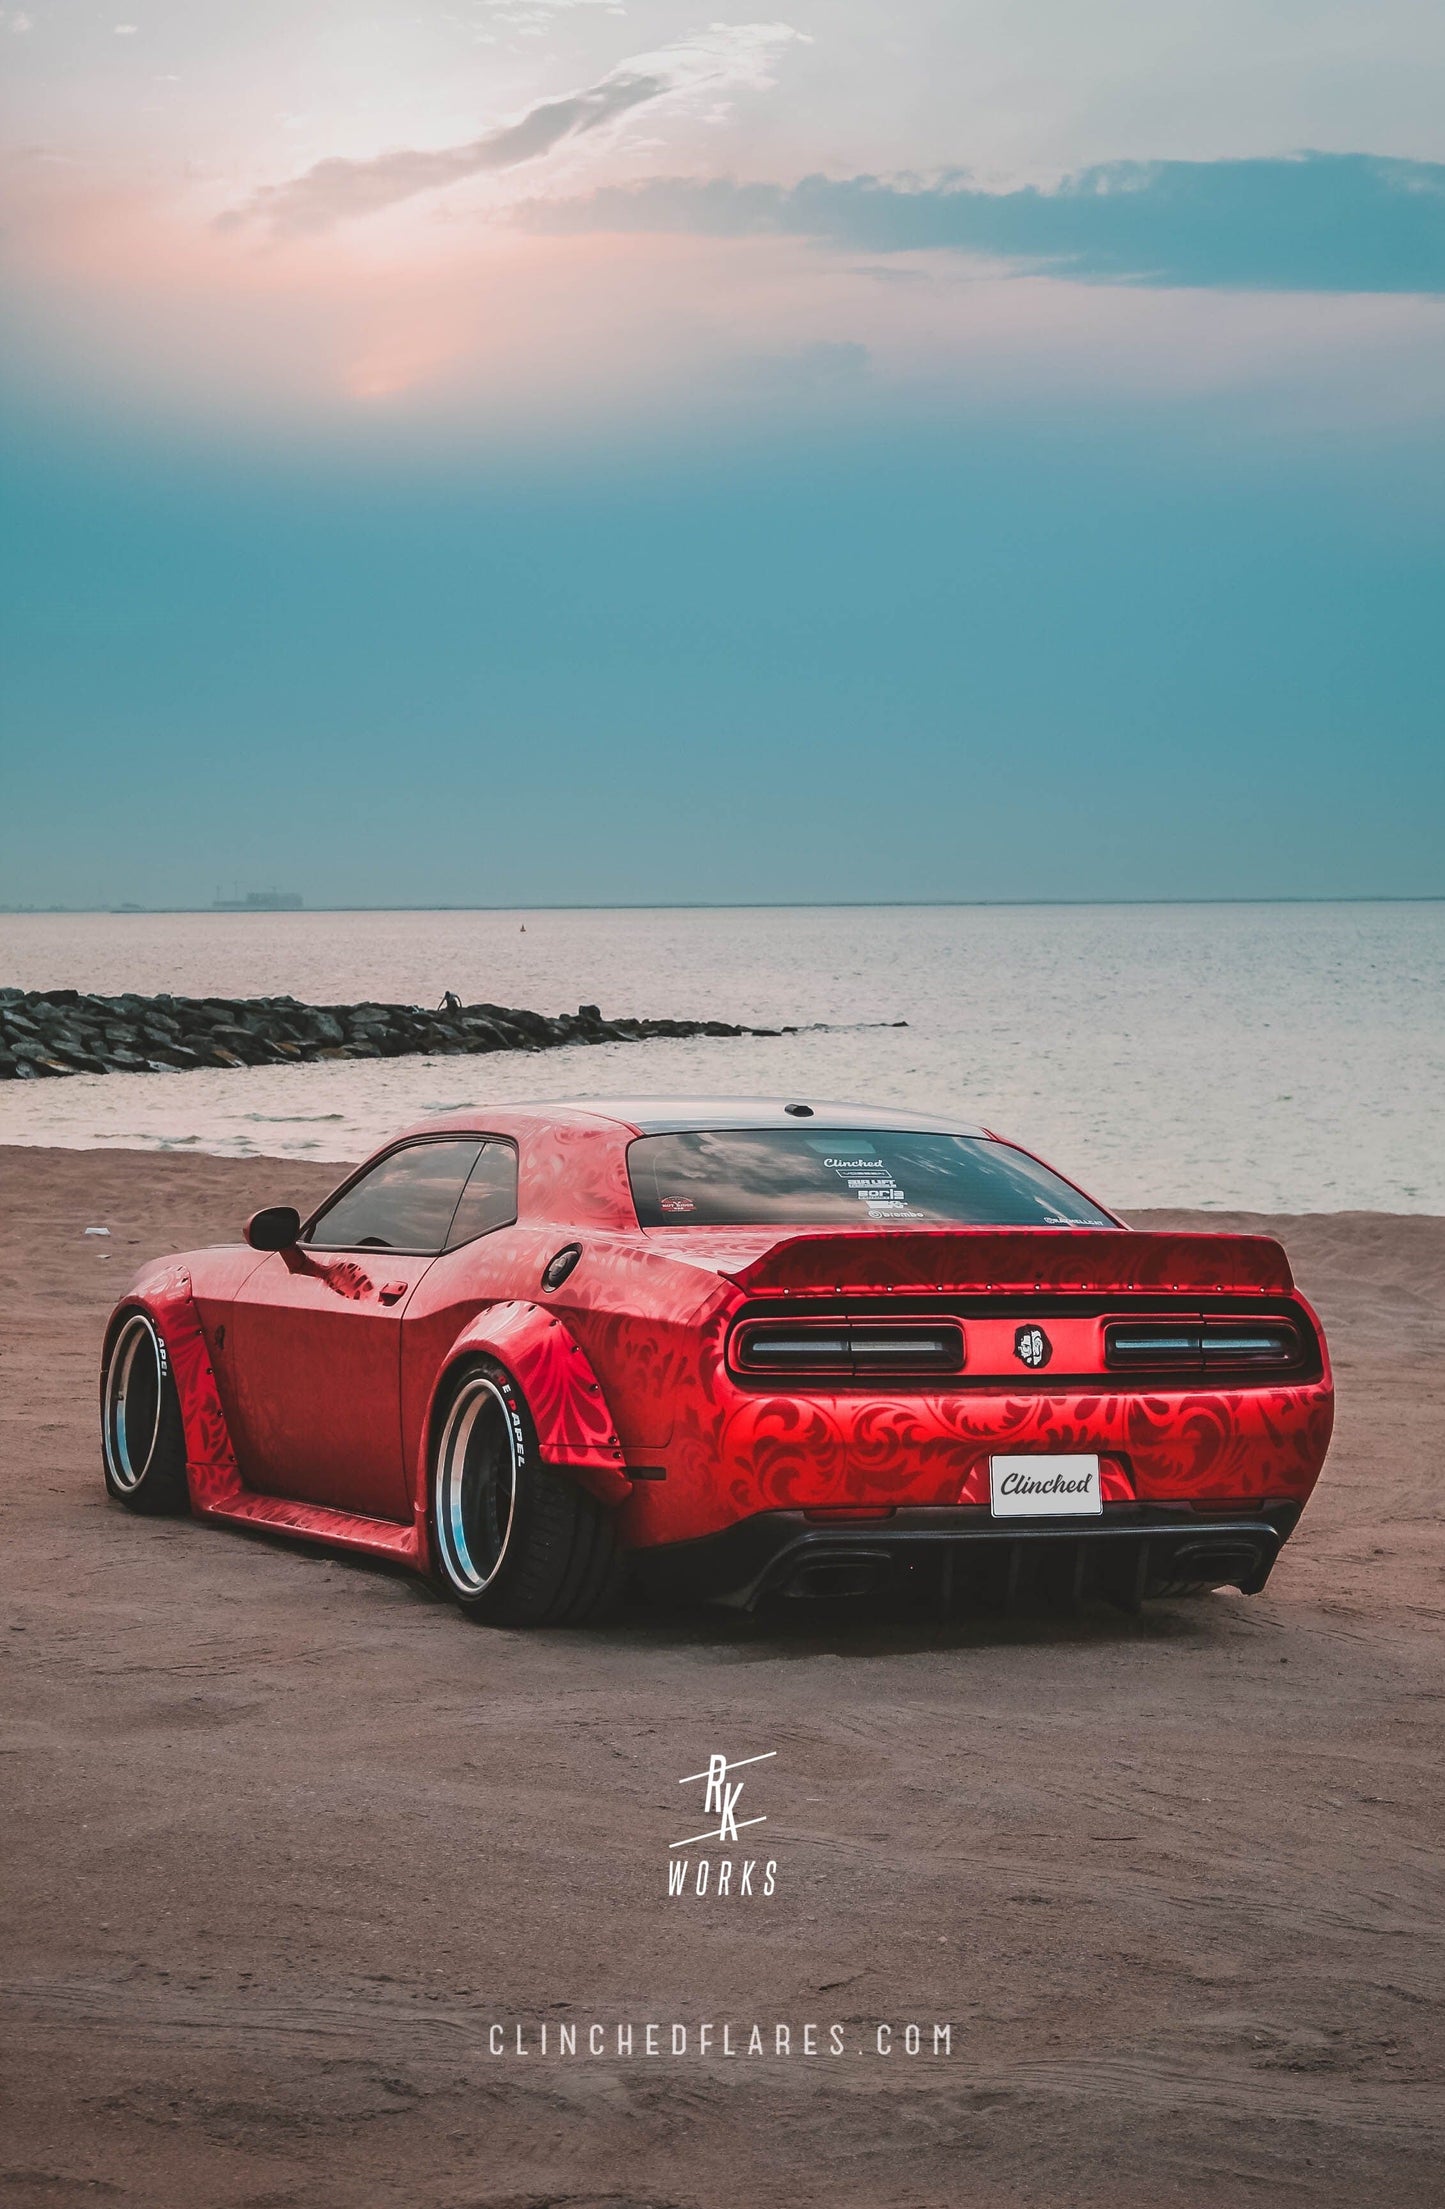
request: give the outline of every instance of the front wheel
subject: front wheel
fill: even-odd
[[[189,1506],[184,1435],[177,1395],[164,1343],[149,1315],[138,1309],[127,1312],[116,1334],[104,1370],[102,1382],[102,1459],[107,1491],[130,1510],[147,1515],[184,1512]]]
[[[507,1626],[582,1623],[604,1609],[618,1594],[626,1564],[613,1515],[577,1484],[542,1464],[533,1420],[520,1389],[502,1364],[486,1357],[470,1362],[454,1376],[438,1420],[429,1471],[431,1531],[438,1578],[466,1614],[479,1623]]]

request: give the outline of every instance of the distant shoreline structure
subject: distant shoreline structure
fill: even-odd
[[[211,910],[229,912],[268,912],[298,911],[303,909],[303,898],[296,892],[281,892],[273,889],[265,891],[251,891],[226,899],[219,896],[212,901]]]

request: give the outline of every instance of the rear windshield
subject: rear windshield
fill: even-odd
[[[627,1162],[641,1226],[842,1225],[892,1224],[1035,1226],[1112,1226],[1113,1222],[1081,1194],[1026,1154],[989,1138],[927,1133],[743,1129],[663,1134],[639,1138],[630,1145]]]

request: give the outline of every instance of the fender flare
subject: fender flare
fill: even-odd
[[[563,1320],[547,1308],[520,1300],[495,1304],[474,1315],[449,1348],[430,1395],[423,1424],[418,1491],[422,1511],[429,1509],[430,1452],[438,1402],[458,1362],[470,1355],[491,1355],[507,1368],[522,1391],[536,1429],[542,1462],[572,1477],[605,1504],[618,1505],[633,1491],[623,1451],[600,1383],[587,1356]]]
[[[143,1272],[107,1322],[102,1363],[102,1386],[116,1327],[123,1312],[137,1309],[145,1313],[156,1329],[175,1385],[182,1423],[188,1488],[192,1511],[201,1514],[231,1505],[245,1493],[202,1326],[194,1302],[190,1274],[184,1266],[165,1266]]]

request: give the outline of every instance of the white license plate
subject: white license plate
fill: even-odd
[[[1102,1515],[1100,1460],[1096,1455],[1052,1455],[994,1455],[990,1460],[990,1506],[994,1517],[1063,1517]]]

